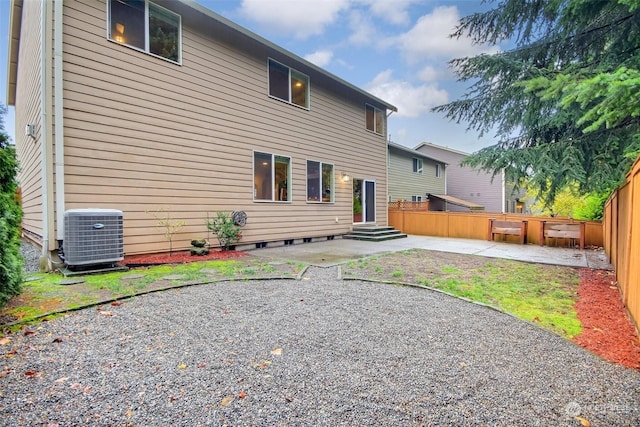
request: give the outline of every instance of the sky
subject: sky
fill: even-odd
[[[455,1],[437,0],[196,0],[206,7],[255,33],[397,107],[398,111],[388,118],[388,132],[391,141],[412,148],[423,142],[430,142],[467,152],[472,152],[495,143],[492,134],[479,137],[476,131],[467,131],[467,126],[450,121],[440,114],[430,112],[433,107],[463,97],[470,82],[459,82],[447,63],[450,59],[498,51],[500,47],[473,45],[469,39],[453,39],[449,37],[461,17],[489,8],[478,0]],[[6,103],[9,12],[10,0],[0,0],[0,58],[4,58],[4,66],[0,66],[0,102]],[[5,129],[11,137],[15,136],[13,107],[10,107],[5,119]]]

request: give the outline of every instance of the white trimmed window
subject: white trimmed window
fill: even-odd
[[[415,173],[422,174],[423,172],[423,159],[417,158],[413,158],[413,172]]]
[[[254,152],[254,201],[291,201],[291,158],[268,153]]]
[[[269,94],[270,96],[281,100],[304,108],[309,109],[309,77],[291,68],[277,62],[269,58],[268,62]]]
[[[146,0],[109,0],[109,13],[108,38],[113,41],[162,58],[177,63],[181,63],[181,16]]]
[[[422,202],[422,196],[412,196],[412,202]]]
[[[384,114],[381,110],[370,105],[366,103],[365,108],[365,113],[366,129],[375,132],[376,134],[383,135],[384,133]]]
[[[307,202],[330,203],[334,202],[334,166],[331,164],[308,160],[307,163]]]
[[[436,166],[435,170],[435,174],[436,178],[440,178],[441,176],[441,165],[437,163]]]

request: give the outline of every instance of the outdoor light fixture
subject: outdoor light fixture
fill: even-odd
[[[349,175],[343,172],[342,175],[342,181],[344,182],[348,182],[350,179]]]

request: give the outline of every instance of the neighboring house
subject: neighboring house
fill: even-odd
[[[446,163],[429,156],[421,152],[390,142],[388,144],[389,153],[388,174],[389,202],[402,201],[427,202],[427,194],[446,194]]]
[[[513,212],[525,212],[526,208],[524,201],[524,195],[520,193],[513,193],[513,186],[505,182],[504,173],[496,175],[492,181],[492,175],[466,166],[460,166],[461,161],[470,155],[464,152],[430,143],[422,143],[415,147],[416,151],[421,152],[428,156],[433,156],[447,162],[447,195],[470,202],[470,206],[463,206],[462,204],[448,203],[446,209],[452,211],[468,211],[474,204],[482,206],[486,212],[498,212],[502,213]]]
[[[15,138],[21,167],[19,175],[24,213],[23,228],[25,235],[43,247],[43,254],[56,250],[64,238],[64,211],[77,208],[116,209],[124,212],[124,254],[168,251],[163,229],[151,214],[161,208],[174,219],[187,223],[174,238],[173,248],[186,249],[191,239],[207,237],[206,218],[217,211],[245,211],[248,218],[240,244],[246,244],[328,237],[349,232],[355,221],[387,225],[386,118],[396,108],[190,0],[155,1],[101,0],[13,1],[11,9],[8,90],[8,104],[15,106],[16,129],[26,130]],[[360,204],[358,217],[354,215],[354,204]]]

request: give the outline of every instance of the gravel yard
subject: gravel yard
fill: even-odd
[[[579,425],[586,419],[594,426],[640,425],[640,373],[612,364],[551,333],[491,309],[423,289],[339,279],[337,268],[310,268],[302,280],[229,282],[192,287],[138,297],[118,305],[88,309],[28,328],[28,332],[8,336],[0,347],[6,358],[0,366],[0,417],[5,425],[143,425],[147,426],[248,425],[506,425]]]

